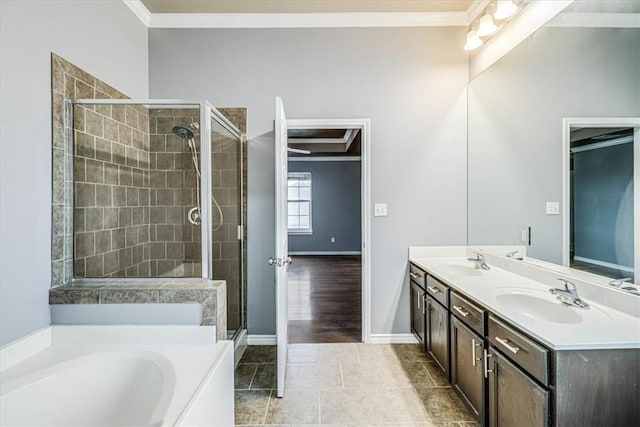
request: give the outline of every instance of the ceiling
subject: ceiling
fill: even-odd
[[[424,13],[445,12],[466,12],[474,4],[476,0],[335,0],[331,1],[323,0],[141,0],[150,13],[336,13],[361,12],[420,12]]]
[[[312,152],[308,154],[289,152],[289,156],[292,157],[360,156],[361,152],[361,135],[360,130],[356,129],[288,129],[288,146],[293,149],[306,150]]]

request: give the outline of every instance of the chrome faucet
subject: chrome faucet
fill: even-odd
[[[476,270],[477,269],[489,270],[490,268],[488,264],[486,263],[484,255],[483,255],[479,253],[475,252],[473,253],[477,256],[474,258],[467,258],[469,262],[474,262]]]
[[[550,292],[556,296],[558,300],[567,305],[586,309],[590,308],[590,305],[578,296],[577,288],[575,284],[567,280],[559,278],[558,280],[563,282],[564,285],[564,289],[554,288],[550,289]]]
[[[506,256],[508,258],[512,258],[518,260],[522,260],[525,258],[521,257],[514,256],[520,252],[518,250],[507,253]]]

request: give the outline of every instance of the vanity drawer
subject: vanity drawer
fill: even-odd
[[[451,305],[450,309],[452,314],[453,314],[464,323],[478,334],[484,336],[484,310],[452,291],[450,295]]]
[[[439,301],[446,308],[450,307],[448,306],[449,299],[449,287],[437,279],[430,275],[427,275],[427,279],[426,283],[427,287],[427,293],[432,296],[435,300]]]
[[[488,329],[489,341],[506,356],[518,364],[522,368],[545,385],[549,385],[549,378],[548,371],[550,351],[523,334],[490,315],[488,323]]]
[[[411,280],[412,280],[417,284],[424,289],[425,288],[426,276],[426,272],[412,263],[410,263],[410,272],[409,272]]]

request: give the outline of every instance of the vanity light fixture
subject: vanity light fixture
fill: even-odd
[[[493,34],[497,29],[497,28],[490,13],[485,13],[480,20],[479,26],[477,31],[477,35],[481,37],[487,36]]]
[[[471,22],[466,37],[466,42],[464,48],[467,51],[476,49],[484,44],[507,25],[509,21],[522,11],[533,0],[489,0],[485,5],[485,7],[475,20]]]
[[[483,42],[478,35],[477,31],[475,30],[471,30],[467,33],[466,42],[466,43],[464,47],[464,50],[473,50],[481,46],[482,46]]]
[[[513,16],[518,8],[513,2],[512,0],[498,0],[497,3],[496,10],[493,17],[497,20],[502,20]]]

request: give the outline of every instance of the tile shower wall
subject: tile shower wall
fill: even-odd
[[[196,183],[198,179],[187,142],[173,133],[172,128],[177,125],[184,126],[199,122],[199,109],[150,109],[150,212],[151,216],[150,235],[151,239],[149,256],[151,277],[170,277],[199,276],[201,272],[201,226],[194,226],[187,219],[189,210],[197,205],[196,192]],[[196,131],[194,137],[199,152],[200,145],[199,135]]]
[[[57,55],[51,54],[52,103],[52,167],[53,171],[52,194],[52,288],[72,281],[74,262],[73,211],[73,140],[73,123],[66,119],[72,115],[67,110],[66,100],[83,98],[96,99],[126,99],[125,95]],[[105,116],[118,123],[118,140],[122,120],[111,116],[114,111],[108,112],[104,109],[88,108],[91,112],[88,116],[83,113],[82,130],[86,137],[81,143],[86,150],[84,158],[94,162],[103,162],[103,181],[106,152],[112,149],[111,144],[115,137],[115,126],[111,121],[107,122],[107,134],[105,138]],[[97,201],[85,200],[87,208],[97,208]],[[90,199],[90,189],[83,194],[86,199]],[[100,152],[100,160],[96,160],[96,146]],[[89,180],[100,179],[92,173]],[[105,235],[100,235],[100,242],[104,243]],[[98,215],[98,210],[93,210],[90,215]],[[107,219],[111,218],[112,212],[107,212]],[[115,155],[110,152],[111,164]],[[98,183],[90,182],[94,189]],[[95,256],[95,245],[92,252]],[[104,218],[104,210],[100,212]],[[90,243],[85,241],[86,247]],[[110,146],[107,151],[106,144]],[[93,238],[95,242],[95,229]]]
[[[108,105],[75,105],[74,110],[74,148],[73,167],[74,189],[74,272],[76,277],[148,277],[150,273],[149,250],[150,215],[149,168],[150,159],[149,148],[149,113],[144,107]]]

